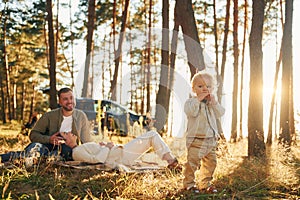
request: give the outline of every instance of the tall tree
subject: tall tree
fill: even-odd
[[[7,13],[7,3],[5,0],[5,6],[2,12],[1,13],[1,21],[3,21],[2,25],[3,27],[2,31],[3,39],[1,38],[2,42],[3,41],[2,57],[1,59],[5,62],[1,62],[3,63],[3,67],[1,67],[0,84],[1,88],[1,99],[2,99],[1,103],[2,117],[2,121],[4,125],[7,121],[6,120],[5,107],[6,109],[5,100],[4,88],[3,79],[4,79],[2,75],[5,74],[7,74],[6,71],[8,63],[7,62],[6,44],[6,31]],[[2,70],[3,68],[4,70],[4,71]],[[2,20],[3,19],[5,20]]]
[[[178,37],[179,27],[179,23],[176,17],[176,15],[174,21],[174,26],[172,35],[171,46],[170,63],[169,78],[168,85],[167,102],[167,106],[169,106],[169,102],[171,90],[173,88],[174,82],[175,65],[176,57],[176,52],[178,44]]]
[[[148,23],[148,37],[147,48],[147,52],[146,73],[146,88],[147,94],[146,94],[147,99],[146,110],[148,112],[150,112],[150,102],[151,90],[151,86],[150,82],[151,76],[150,65],[151,67],[151,48],[152,26],[152,0],[149,0],[149,6]]]
[[[293,69],[292,48],[292,32],[293,10],[293,0],[286,0],[285,7],[285,20],[282,41],[282,78],[281,99],[280,122],[280,127],[281,131],[280,136],[280,141],[286,144],[291,145],[291,130],[293,130],[294,123],[292,123],[294,120],[293,112],[291,116],[291,112],[293,111],[293,103],[292,99],[293,99],[292,93],[293,85],[292,73]]]
[[[242,122],[243,124],[243,98],[244,80],[244,67],[245,59],[246,41],[248,39],[246,39],[248,27],[248,0],[245,0],[244,3],[244,19],[243,36],[242,52],[241,55],[242,56],[241,63],[241,68],[240,73],[241,71],[240,82],[240,111],[239,109],[240,115],[240,119],[239,124],[241,125],[240,128],[240,133],[241,133],[239,137],[242,137],[243,129]]]
[[[3,62],[5,73],[5,78],[6,96],[5,100],[6,102],[6,106],[8,113],[8,118],[10,122],[13,118],[13,100],[12,102],[13,97],[13,93],[12,91],[13,85],[11,82],[11,77],[10,79],[11,73],[11,67],[9,63],[9,57],[8,59],[9,54],[8,49],[8,30],[11,25],[12,24],[7,24],[9,23],[10,13],[13,13],[13,11],[10,11],[8,7],[7,3],[5,3],[5,8],[4,12],[5,12],[4,18],[3,33]]]
[[[125,36],[126,25],[128,16],[129,6],[130,1],[129,0],[125,0],[125,4],[124,9],[122,15],[122,21],[120,34],[119,39],[118,47],[114,57],[115,65],[114,73],[113,74],[113,78],[111,82],[111,89],[110,87],[111,98],[112,100],[116,100],[117,81],[118,77],[120,63],[122,56],[122,49],[123,43]]]
[[[71,77],[71,88],[74,88],[75,84],[74,83],[74,36],[73,27],[72,10],[72,0],[69,0],[69,9],[70,21],[69,19],[70,23],[70,29],[69,27],[70,32],[71,52],[71,66],[69,68],[70,73]]]
[[[259,157],[261,156],[265,156],[265,148],[263,126],[263,92],[262,88],[263,84],[262,67],[263,67],[262,60],[263,62],[262,42],[263,32],[264,16],[264,12],[265,4],[264,0],[257,0],[252,3],[253,12],[252,15],[252,22],[250,36],[249,40],[250,52],[250,89],[249,96],[248,119],[248,157],[255,156]]]
[[[225,69],[227,54],[228,37],[229,29],[230,11],[230,6],[231,0],[227,0],[226,7],[225,25],[224,30],[224,35],[222,51],[222,59],[220,68],[220,72],[221,80],[224,80],[225,74]],[[218,95],[218,99],[221,100],[222,94],[223,86],[221,83],[218,88],[217,95]]]
[[[92,55],[92,50],[93,38],[95,19],[95,0],[89,0],[88,9],[88,20],[87,31],[88,29],[87,38],[86,57],[85,63],[84,74],[84,78],[82,92],[82,97],[91,97],[91,94],[88,94],[89,78],[89,71]]]
[[[276,93],[278,86],[278,82],[280,78],[279,76],[281,64],[282,62],[282,46],[283,40],[281,40],[281,42],[278,59],[277,58],[275,72],[273,83],[273,88],[271,101],[270,106],[270,111],[268,123],[268,130],[267,139],[266,143],[269,145],[272,144],[273,134],[275,135],[276,133],[276,128],[273,128],[273,121],[277,122],[276,121],[277,107],[276,99],[277,97],[277,93]],[[279,20],[280,20],[282,27],[282,32],[283,32],[284,25],[283,27],[283,22],[282,15],[283,17],[282,11],[283,13],[282,5],[282,1],[280,1],[279,4],[280,16],[281,16]],[[276,10],[276,21],[278,21],[278,15]],[[277,37],[278,28],[276,25],[276,35]],[[274,113],[275,111],[275,115]]]
[[[48,28],[48,32],[49,52],[49,58],[50,64],[49,68],[50,84],[50,108],[52,109],[57,108],[56,86],[56,60],[55,45],[54,36],[53,23],[52,4],[52,0],[47,0],[47,4],[46,6],[48,15],[47,16]]]
[[[239,128],[237,116],[238,109],[237,105],[238,99],[238,88],[239,84],[238,79],[239,73],[238,75],[239,67],[239,53],[238,34],[238,0],[233,0],[233,50],[234,60],[234,64],[233,68],[234,70],[233,77],[234,75],[233,83],[232,108],[232,114],[231,133],[231,138],[233,142],[236,142],[238,129]]]
[[[214,28],[213,33],[214,31],[214,43],[216,59],[215,58],[216,62],[215,66],[217,70],[218,75],[219,73],[219,52],[218,37],[219,39],[218,34],[218,26],[217,17],[216,4],[216,0],[213,0],[213,14]]]
[[[274,111],[276,108],[275,100],[276,96],[277,86],[279,75],[280,67],[282,59],[282,48],[280,48],[279,57],[276,63],[275,76],[274,74],[273,89],[272,96],[270,106],[271,106],[270,111],[269,119],[268,123],[268,127],[267,144],[271,144],[272,142],[272,133],[274,130],[272,128],[274,115]]]
[[[169,76],[169,22],[169,0],[163,0],[162,3],[162,37],[161,58],[162,56],[161,63],[161,68],[160,75],[159,88],[158,90],[156,99],[155,116],[156,121],[155,122],[155,126],[158,131],[160,131],[166,122],[166,121],[168,114],[169,107],[168,98],[170,95],[170,87],[168,86]]]
[[[191,0],[177,0],[175,6],[175,14],[182,29],[185,46],[186,52],[187,52],[188,64],[191,72],[191,76],[193,76],[197,71],[197,70],[201,71],[201,70],[205,69],[205,65],[203,53],[203,49],[200,43],[198,32],[195,19],[194,12]]]

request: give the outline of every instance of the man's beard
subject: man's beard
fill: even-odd
[[[72,103],[72,106],[71,107],[69,106],[62,106],[62,108],[66,111],[72,111],[74,107]]]

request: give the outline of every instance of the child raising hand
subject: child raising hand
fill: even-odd
[[[216,151],[217,141],[220,136],[218,132],[217,119],[221,117],[225,113],[225,109],[217,102],[212,92],[215,85],[213,77],[209,74],[205,73],[198,73],[193,76],[191,83],[192,85],[192,90],[195,95],[187,100],[184,106],[184,111],[187,117],[186,145],[187,149],[187,161],[185,164],[183,185],[186,190],[191,190],[198,193],[201,192],[218,192],[211,183],[217,162],[216,155]],[[195,172],[200,168],[200,179],[196,184],[195,177]]]

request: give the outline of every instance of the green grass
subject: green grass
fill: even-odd
[[[168,170],[153,171],[142,173],[123,173],[114,171],[110,172],[88,169],[88,170],[68,168],[56,165],[51,162],[43,160],[34,168],[26,169],[22,161],[16,162],[14,168],[1,168],[1,178],[0,183],[1,199],[55,199],[59,200],[70,199],[137,199],[300,199],[300,146],[293,146],[289,152],[277,145],[268,148],[268,158],[263,160],[247,158],[247,141],[243,140],[235,144],[229,143],[223,144],[219,150],[218,155],[218,164],[215,173],[215,179],[214,183],[219,190],[219,193],[213,195],[209,194],[195,194],[182,190],[182,183],[183,175],[180,173],[174,173]],[[1,153],[12,150],[19,150],[25,147],[29,142],[28,137],[18,134],[19,128],[15,125],[11,126],[0,126],[0,143]],[[181,163],[185,163],[185,154],[184,139],[165,138],[170,147]],[[143,159],[160,162],[151,152],[143,157]],[[115,138],[121,142],[123,138]]]

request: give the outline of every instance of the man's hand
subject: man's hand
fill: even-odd
[[[77,136],[70,132],[65,132],[61,133],[61,134],[65,141],[65,144],[73,149],[74,148],[77,146]]]
[[[56,133],[51,136],[50,135],[50,139],[49,142],[54,145],[59,145],[65,143],[65,138],[64,140],[63,136],[61,136],[60,132],[58,132]]]

